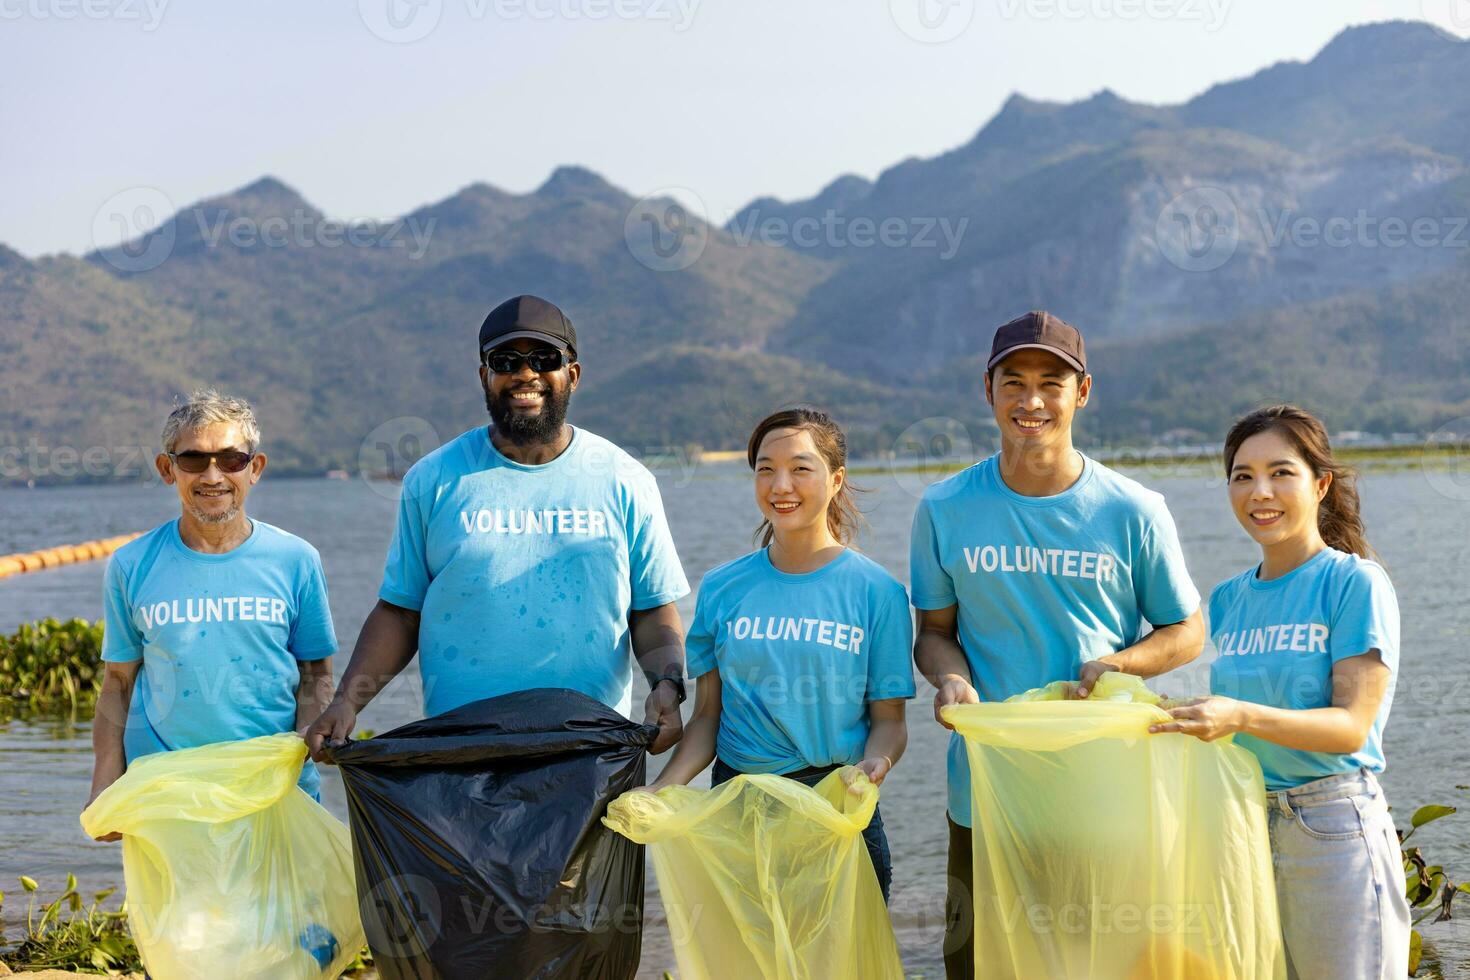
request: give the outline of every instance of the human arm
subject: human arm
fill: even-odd
[[[673,754],[659,776],[647,789],[655,792],[669,785],[685,785],[707,768],[716,756],[722,699],[722,685],[719,672],[716,667],[696,679],[695,706],[688,724],[683,727],[683,736]]]
[[[649,609],[631,611],[629,615],[631,639],[635,658],[650,684],[650,691],[645,703],[644,723],[658,726],[659,734],[648,751],[653,754],[660,754],[679,742],[684,729],[675,684],[656,680],[661,677],[672,675],[681,679],[685,677],[685,659],[682,623],[675,604],[669,602]]]
[[[905,718],[906,698],[898,698],[868,702],[870,728],[864,751],[864,759],[856,765],[874,785],[880,786],[904,753],[907,742],[907,730]]]
[[[417,651],[420,613],[380,599],[368,616],[360,632],[348,665],[330,703],[301,733],[314,760],[324,761],[322,750],[324,742],[346,740],[355,727],[358,712],[410,663]]]
[[[1154,627],[1152,631],[1138,642],[1113,654],[1094,659],[1083,664],[1079,676],[1077,697],[1086,697],[1102,673],[1114,670],[1147,678],[1157,676],[1189,663],[1198,657],[1203,647],[1205,632],[1202,613],[1197,609],[1182,621]]]
[[[914,660],[920,671],[935,688],[934,717],[941,726],[952,730],[952,726],[942,718],[941,709],[949,705],[979,703],[979,697],[972,684],[968,662],[957,638],[957,604],[946,608],[934,610],[919,610],[914,653]]]
[[[1332,706],[1308,709],[1287,709],[1219,696],[1195,699],[1169,710],[1172,720],[1150,726],[1150,733],[1182,732],[1209,741],[1240,732],[1295,750],[1349,755],[1362,750],[1384,698],[1391,672],[1376,649],[1338,661],[1332,668]]]
[[[127,767],[124,745],[124,734],[136,680],[142,664],[141,660],[109,662],[104,665],[103,683],[95,708],[92,736],[94,759],[92,781],[87,806],[91,805],[102,792],[123,775]],[[116,841],[122,838],[117,832],[96,839],[100,841]]]

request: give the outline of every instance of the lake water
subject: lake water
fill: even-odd
[[[1362,488],[1370,538],[1382,553],[1397,587],[1403,618],[1402,678],[1385,742],[1390,765],[1383,780],[1400,826],[1426,802],[1470,806],[1468,752],[1470,745],[1470,615],[1462,566],[1470,541],[1470,486],[1450,473],[1410,466],[1365,475]],[[68,871],[76,872],[84,890],[122,884],[120,850],[85,838],[76,819],[91,782],[89,727],[16,722],[0,726],[0,887],[8,894],[7,919],[24,915],[15,876],[30,873],[53,895]],[[883,788],[883,807],[895,863],[892,911],[906,965],[911,975],[940,976],[945,853],[943,731],[932,721],[931,691],[921,679],[919,698],[911,705],[909,750]],[[250,513],[308,538],[322,552],[341,648],[350,651],[361,622],[374,603],[394,513],[395,485],[362,481],[265,479],[251,495]],[[0,489],[0,555],[147,528],[177,515],[177,499],[168,487],[120,485],[26,490]],[[712,566],[749,550],[757,517],[748,474],[740,465],[710,464],[658,474],[670,523],[692,584]],[[1167,497],[1179,527],[1192,577],[1202,592],[1257,560],[1257,552],[1228,511],[1221,479],[1214,470],[1182,468],[1126,470]],[[0,580],[0,630],[42,617],[100,617],[101,561]],[[870,490],[861,503],[872,524],[861,544],[866,552],[906,581],[908,528],[924,478],[879,466],[852,479]],[[1470,811],[1427,827],[1419,839],[1427,856],[1461,879],[1470,878]],[[363,713],[360,725],[380,732],[419,717],[417,686],[410,670]],[[1429,944],[1450,977],[1470,969],[1470,901],[1455,922],[1425,926]],[[648,977],[674,967],[649,871],[650,911],[643,964]],[[1156,684],[1173,695],[1204,690],[1209,648],[1200,661]],[[339,778],[326,769],[323,802],[340,817],[347,815]],[[692,612],[692,596],[680,605],[686,621]]]

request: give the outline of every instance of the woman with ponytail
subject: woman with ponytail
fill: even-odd
[[[1211,696],[1172,709],[1173,721],[1152,727],[1155,732],[1182,732],[1210,740],[1229,735],[1257,756],[1264,774],[1279,908],[1290,977],[1368,980],[1404,976],[1408,964],[1410,923],[1397,837],[1376,774],[1385,768],[1382,740],[1399,668],[1399,614],[1394,588],[1364,538],[1353,475],[1334,459],[1321,421],[1294,406],[1278,406],[1251,413],[1232,426],[1223,449],[1230,499],[1236,518],[1261,548],[1261,563],[1216,587],[1209,601],[1210,631],[1219,655],[1211,667]]]
[[[875,562],[852,549],[859,517],[846,478],[846,440],[840,428],[824,413],[806,408],[775,413],[758,424],[747,445],[757,505],[764,519],[757,531],[759,549],[709,571],[702,581],[686,645],[689,676],[697,678],[694,711],[675,753],[650,789],[689,782],[714,761],[711,783],[717,785],[739,774],[775,773],[812,785],[842,766],[855,767],[846,777],[850,785],[859,769],[873,784],[882,784],[906,747],[905,701],[916,693],[911,660],[912,626],[905,588]],[[876,809],[864,837],[886,902],[892,866],[880,814]]]

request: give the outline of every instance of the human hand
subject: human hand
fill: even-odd
[[[1167,710],[1172,720],[1151,725],[1149,729],[1150,733],[1167,733],[1176,732],[1195,736],[1207,742],[1241,731],[1244,724],[1244,705],[1240,702],[1226,697],[1210,696],[1185,701]]]

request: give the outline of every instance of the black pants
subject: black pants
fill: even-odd
[[[891,855],[879,808],[875,806],[872,819],[862,833],[863,838],[878,880],[885,904],[889,901],[892,874]],[[808,786],[814,786],[839,766],[812,767],[783,775]],[[717,786],[741,774],[717,758],[711,776],[711,786]]]
[[[974,974],[973,842],[971,829],[958,825],[946,815],[949,834],[947,873],[948,883],[945,910],[945,938],[943,956],[947,980],[973,980]]]

